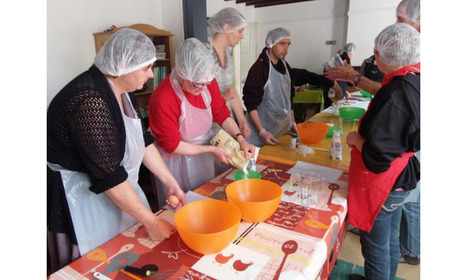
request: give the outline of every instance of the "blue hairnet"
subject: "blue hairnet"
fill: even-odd
[[[291,39],[290,38],[290,32],[287,30],[283,28],[280,27],[269,31],[266,38],[265,43],[265,44],[267,48],[272,48],[276,43],[282,39],[287,38]]]
[[[215,63],[214,59],[206,46],[197,39],[195,38],[190,38],[185,40],[184,40],[177,50],[175,56],[175,69],[177,74],[183,79],[194,82],[204,83],[209,82],[214,78],[214,69]]]
[[[209,19],[207,23],[208,25],[208,37],[212,37],[218,33],[227,33],[246,27],[247,25],[246,19],[244,17],[239,11],[233,8],[228,7],[223,9],[219,11],[211,17]],[[227,25],[227,30],[223,30],[225,25]]]
[[[407,24],[400,23],[396,23],[385,28],[375,39],[375,46],[374,48],[380,55],[382,62],[390,66],[404,66],[416,64],[420,61],[420,34],[415,28]]]
[[[404,0],[399,3],[399,4],[397,8],[397,16],[401,17],[414,23],[420,24],[420,0]]]
[[[137,30],[128,28],[122,28],[111,36],[110,37],[96,55],[94,64],[102,73],[116,77],[130,73],[149,65],[156,61],[156,50],[154,45],[147,35]]]

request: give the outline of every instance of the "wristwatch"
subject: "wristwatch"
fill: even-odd
[[[353,79],[354,86],[357,86],[361,78],[361,76],[362,75],[358,74],[354,76]]]

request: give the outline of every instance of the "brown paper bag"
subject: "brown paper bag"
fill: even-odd
[[[240,148],[239,144],[232,136],[222,129],[211,139],[210,144],[216,146],[220,147],[230,152],[233,156],[231,159],[227,158],[228,162],[233,166],[241,170],[245,170],[250,160],[244,157],[244,152]]]

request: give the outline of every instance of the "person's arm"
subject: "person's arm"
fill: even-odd
[[[251,134],[251,130],[243,110],[241,104],[240,97],[237,95],[235,98],[230,101],[231,106],[241,132],[245,137],[245,138],[249,138]]]
[[[242,135],[239,128],[233,119],[229,117],[222,124],[222,128],[228,133],[235,138],[240,145],[241,150],[243,150],[246,158],[249,158],[251,153],[251,157],[255,155],[255,147],[247,141],[246,142],[245,136]]]
[[[159,218],[144,205],[138,196],[128,180],[127,180],[109,189],[105,193],[118,207],[132,216],[145,227],[151,240],[158,242],[170,237],[171,233],[175,232],[175,228],[169,223]]]
[[[264,129],[261,122],[259,118],[258,112],[257,110],[253,110],[249,112],[250,117],[253,123],[253,124],[259,132],[259,134],[263,139],[265,143],[271,145],[275,145],[279,143],[279,141],[269,132]]]
[[[333,68],[329,68],[325,70],[325,76],[330,79],[342,81],[349,82],[353,83],[353,78],[359,74],[352,66],[344,62],[344,66],[335,67]],[[369,93],[374,95],[378,92],[381,87],[381,83],[375,82],[361,75],[360,80],[356,86],[363,89]]]
[[[159,152],[155,146],[152,144],[145,148],[143,160],[143,164],[147,167],[150,172],[159,178],[159,179],[167,189],[167,196],[174,194],[179,199],[180,203],[177,205],[173,205],[170,201],[166,201],[172,208],[177,209],[186,204],[185,193],[180,187],[176,180],[170,172],[164,162]]]

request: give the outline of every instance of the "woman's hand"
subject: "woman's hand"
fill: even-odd
[[[222,93],[223,98],[227,101],[228,101],[238,96],[237,91],[236,89],[231,87],[232,88],[229,88]]]
[[[167,194],[166,203],[172,208],[176,210],[177,210],[186,204],[186,198],[185,193],[178,185],[174,187],[169,187]],[[178,203],[174,203],[174,201],[171,201],[167,199],[167,198],[172,195],[173,195],[178,198]]]
[[[355,147],[359,149],[361,152],[363,144],[366,139],[366,138],[362,136],[357,132],[353,131],[354,132],[349,132],[346,138],[346,142],[349,147],[351,148]]]
[[[210,150],[210,151],[218,161],[225,164],[229,164],[227,160],[227,158],[232,158],[233,156],[229,151],[225,150],[222,148],[215,146],[209,146]]]
[[[176,228],[174,227],[169,223],[162,219],[157,217],[154,214],[154,218],[152,220],[149,225],[144,225],[150,239],[155,242],[159,242],[170,237],[170,235],[176,231]]]
[[[244,153],[245,158],[255,157],[255,146],[251,144],[247,141],[241,136],[239,136],[237,140],[240,145],[240,148]]]

